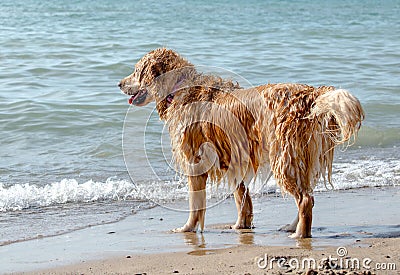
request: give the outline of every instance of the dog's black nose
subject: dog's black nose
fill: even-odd
[[[122,82],[119,82],[118,84],[118,88],[119,86],[121,89],[122,85]]]

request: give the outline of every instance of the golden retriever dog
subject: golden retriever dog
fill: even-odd
[[[312,213],[314,202],[312,192],[320,178],[331,182],[333,154],[335,146],[350,140],[352,136],[356,136],[365,115],[358,99],[345,90],[328,86],[314,87],[302,84],[267,84],[245,90],[231,81],[216,76],[199,73],[191,63],[172,50],[160,48],[148,53],[137,62],[133,73],[120,81],[119,86],[123,93],[130,96],[129,103],[138,106],[143,106],[155,100],[159,117],[168,124],[174,160],[179,171],[188,177],[190,214],[185,225],[175,230],[179,232],[197,231],[198,225],[203,232],[206,207],[206,182],[215,183],[226,182],[233,188],[238,215],[234,229],[252,228],[253,210],[252,202],[247,186],[261,168],[270,169],[282,191],[289,193],[295,198],[299,213],[293,223],[283,229],[293,233],[290,237],[301,238],[311,237]]]

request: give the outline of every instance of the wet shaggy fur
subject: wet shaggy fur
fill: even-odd
[[[303,84],[268,84],[243,90],[237,83],[216,76],[200,74],[193,65],[172,50],[161,48],[146,54],[136,65],[133,73],[121,81],[119,85],[124,93],[131,96],[130,103],[141,106],[155,100],[159,117],[168,124],[174,159],[178,169],[188,177],[190,213],[187,223],[176,231],[195,231],[199,225],[203,231],[205,210],[205,187],[206,181],[217,183],[224,181],[233,187],[239,217],[233,227],[238,229],[251,227],[253,218],[252,203],[246,184],[250,182],[261,168],[267,168],[271,170],[278,184],[284,192],[290,193],[295,199],[299,212],[294,222],[284,229],[295,233],[291,237],[310,237],[314,200],[312,196],[313,189],[321,177],[329,183],[331,178],[334,147],[347,141],[357,134],[365,115],[358,100],[347,91],[329,86],[314,87]]]

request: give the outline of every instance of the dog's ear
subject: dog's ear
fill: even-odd
[[[164,48],[160,48],[153,51],[155,60],[155,62],[153,65],[152,72],[154,76],[158,76],[162,74],[166,73],[172,70],[184,67],[189,65],[190,63],[188,62],[173,50]]]
[[[174,51],[165,48],[161,48],[159,52],[158,53],[156,60],[155,69],[159,74],[160,75],[165,73],[171,70],[176,62],[177,62],[178,56]]]
[[[154,78],[155,78],[165,73],[165,65],[164,65],[162,60],[160,59],[156,59],[151,68],[151,73]]]

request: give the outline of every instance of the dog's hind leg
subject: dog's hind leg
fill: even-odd
[[[297,226],[299,222],[299,215],[298,212],[295,218],[291,224],[288,224],[280,228],[279,227],[279,231],[292,232],[290,233],[296,232]],[[314,197],[312,196],[310,196],[312,200],[312,204],[314,205]]]
[[[247,229],[252,228],[253,214],[253,207],[251,198],[249,192],[248,188],[245,186],[243,182],[241,182],[237,187],[234,193],[234,196],[236,204],[238,215],[237,221],[235,225],[232,226],[233,229]]]
[[[313,196],[312,196],[307,193],[302,193],[296,198],[296,202],[298,207],[298,222],[297,224],[295,233],[294,233],[289,237],[296,238],[307,238],[311,237],[312,214],[312,209],[314,204],[314,200]]]
[[[189,217],[186,223],[183,227],[175,229],[174,232],[196,232],[199,225],[202,232],[204,230],[204,226],[206,207],[206,187],[207,173],[199,176],[188,176],[189,192],[189,206],[190,210]]]
[[[279,231],[290,232],[292,233],[296,231],[297,225],[299,221],[299,217],[298,213],[297,213],[295,218],[291,224],[287,224],[278,229]]]

